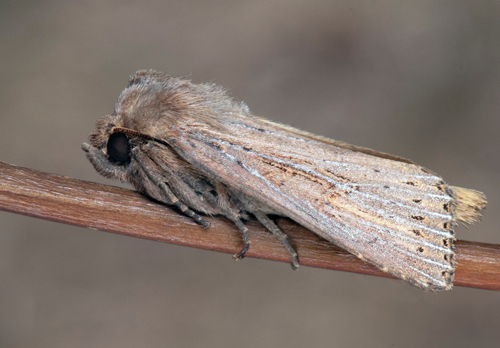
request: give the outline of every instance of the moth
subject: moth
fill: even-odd
[[[96,129],[82,146],[89,160],[101,175],[130,183],[140,192],[158,201],[174,206],[203,226],[209,226],[199,214],[227,216],[242,233],[243,248],[234,256],[237,260],[243,258],[250,245],[248,231],[243,221],[252,215],[283,243],[290,255],[293,269],[298,267],[298,257],[287,237],[270,218],[270,214],[288,217],[324,238],[377,267],[420,288],[434,291],[451,290],[455,271],[454,228],[458,223],[471,224],[478,221],[487,199],[481,192],[448,185],[435,173],[406,159],[319,136],[254,116],[245,104],[234,102],[223,89],[213,84],[196,84],[152,70],[135,72],[117,100],[113,113],[98,121]]]

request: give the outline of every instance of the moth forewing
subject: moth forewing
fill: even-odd
[[[291,135],[285,132],[250,128],[239,123],[234,127],[245,129],[232,129],[230,124],[226,125],[230,130],[229,134],[214,134],[214,130],[191,128],[178,135],[176,145],[180,153],[236,190],[277,212],[293,219],[327,239],[398,277],[405,279],[420,287],[438,290],[448,288],[453,276],[453,216],[448,208],[452,198],[440,185],[444,185],[441,179],[420,166],[390,160],[303,139],[290,143]]]
[[[123,91],[115,107],[115,113],[100,121],[90,140],[92,146],[84,145],[90,159],[99,172],[131,182],[138,190],[163,202],[173,204],[196,220],[200,218],[191,210],[211,214],[222,214],[233,220],[243,234],[244,247],[237,257],[241,258],[250,245],[246,228],[241,220],[251,213],[268,229],[284,242],[296,267],[296,254],[281,231],[266,215],[272,213],[289,217],[326,239],[384,270],[421,288],[437,291],[451,289],[455,267],[453,228],[457,222],[472,223],[478,220],[486,202],[483,194],[476,191],[448,186],[439,176],[405,159],[321,137],[251,115],[244,104],[236,104],[218,87],[208,84],[197,85],[154,71],[139,71],[131,78],[129,87]],[[119,143],[107,154],[108,141],[123,140],[121,136],[110,137],[113,132],[121,132],[129,138],[129,144]]]

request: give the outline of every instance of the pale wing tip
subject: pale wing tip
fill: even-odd
[[[459,222],[469,225],[479,221],[487,203],[486,196],[481,192],[475,190],[452,186],[449,186],[452,192],[453,204],[454,208],[452,212],[454,219]]]

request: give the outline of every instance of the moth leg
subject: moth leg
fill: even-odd
[[[253,215],[257,218],[259,222],[277,237],[283,244],[292,258],[292,262],[291,264],[293,270],[297,270],[299,266],[297,253],[289,243],[287,235],[279,229],[279,228],[267,215],[260,212],[253,212]]]
[[[226,216],[233,221],[240,230],[242,234],[243,243],[244,243],[242,250],[238,253],[232,256],[237,261],[241,260],[244,257],[250,246],[250,239],[248,234],[248,230],[247,228],[241,220],[235,216],[231,214]]]
[[[197,223],[207,228],[210,227],[210,223],[202,218],[192,210],[184,204],[178,200],[172,204],[177,208],[184,214],[191,218]]]
[[[134,148],[131,152],[134,157],[136,161],[146,174],[151,181],[161,189],[166,196],[169,201],[168,203],[174,206],[180,210],[184,214],[191,218],[197,223],[205,227],[209,227],[210,225],[207,221],[203,219],[197,214],[187,206],[179,200],[166,184],[162,178],[158,175],[153,172],[148,170],[143,164],[143,158]]]
[[[207,183],[188,177],[184,177],[185,182],[204,197],[216,207],[220,209],[220,212],[232,221],[238,228],[241,232],[244,245],[241,251],[232,257],[237,261],[243,258],[250,246],[250,240],[247,228],[240,219],[241,216],[235,213],[227,206],[221,204],[221,202],[216,195],[212,193],[215,189]],[[161,178],[154,178],[152,173],[146,170],[142,164],[143,156],[140,152],[132,150],[132,152],[137,161],[149,178],[166,193],[169,199],[175,199],[178,203],[171,202],[171,204],[177,205],[178,208],[187,215],[193,217],[194,220],[200,224],[207,227],[208,223],[202,219],[185,205],[181,203]],[[169,196],[165,190],[170,191],[170,196]]]
[[[248,229],[241,220],[239,216],[226,207],[220,206],[220,203],[215,195],[211,193],[212,188],[208,186],[204,187],[200,187],[198,184],[197,190],[212,203],[220,208],[225,216],[232,221],[233,221],[240,231],[242,233],[243,247],[239,253],[232,255],[236,262],[240,260],[244,257],[250,246],[250,239],[248,233]]]

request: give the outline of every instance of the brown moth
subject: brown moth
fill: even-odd
[[[212,84],[194,84],[189,81],[171,77],[163,73],[151,70],[139,71],[130,78],[129,85],[120,95],[113,113],[98,121],[96,130],[90,135],[90,144],[82,144],[88,158],[101,175],[131,183],[140,192],[157,200],[176,207],[202,225],[208,225],[196,212],[211,215],[223,215],[233,221],[242,233],[244,247],[234,258],[242,259],[250,244],[247,228],[242,221],[252,214],[271,232],[282,241],[291,256],[293,269],[298,268],[298,257],[285,235],[267,215],[272,214],[288,217],[326,239],[383,270],[420,288],[436,291],[451,289],[455,271],[454,228],[458,222],[469,224],[478,221],[486,204],[485,196],[480,192],[448,185],[433,172],[402,158],[318,136],[252,115],[245,104],[234,102],[223,89]]]

